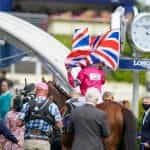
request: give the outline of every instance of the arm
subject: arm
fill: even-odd
[[[106,83],[105,82],[105,73],[102,69],[102,84]]]
[[[11,141],[12,141],[12,142],[17,144],[18,142],[18,140],[16,138],[6,126],[3,121],[0,121],[0,131],[2,134],[3,136],[4,134],[4,137]]]
[[[56,128],[57,127],[61,129],[63,128],[63,125],[61,115],[59,110],[56,104],[52,103],[51,105],[50,103],[49,111],[52,115],[53,116],[54,116]]]
[[[74,84],[74,79],[72,74],[70,70],[68,73],[67,71],[67,76],[69,84],[73,87],[75,87]]]
[[[21,113],[19,113],[18,118],[20,120],[24,120],[27,113],[29,109],[29,104],[27,103],[25,103],[22,108]]]
[[[70,70],[68,73],[67,71],[68,80],[69,84],[74,88],[78,86],[80,82],[79,81],[78,79],[74,79],[73,75],[72,74]]]
[[[110,134],[110,130],[108,124],[107,118],[105,113],[102,114],[102,115],[98,117],[100,122],[100,126],[102,138],[103,136],[104,138],[109,136]]]
[[[82,83],[85,78],[85,74],[84,70],[81,70],[78,75],[77,77],[79,84]]]

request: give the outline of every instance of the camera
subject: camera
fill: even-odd
[[[35,90],[35,86],[33,83],[26,85],[25,86],[23,89],[19,90],[19,93],[18,90],[16,91],[17,95],[21,97],[22,101],[23,104],[30,101],[31,100],[35,99],[36,95],[35,94],[34,88]]]

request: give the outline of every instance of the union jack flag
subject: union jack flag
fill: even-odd
[[[91,50],[89,42],[90,37],[88,32],[88,28],[77,28],[79,29],[75,29],[72,42],[72,49],[71,53],[67,56],[66,61],[65,63],[66,67],[70,67],[83,66],[87,66],[88,62],[88,60],[86,58],[90,53]]]
[[[65,63],[67,67],[86,66],[90,64],[98,63],[103,62],[105,65],[114,70],[116,70],[118,66],[119,61],[120,49],[120,34],[119,30],[112,30],[101,36],[94,37],[90,37],[88,33],[88,29],[86,28],[82,29],[79,29],[75,30],[75,32],[72,45],[72,52],[67,56],[66,63]]]
[[[97,36],[94,43],[93,44],[92,52],[91,53],[88,57],[88,59],[90,62],[91,63],[103,62],[105,65],[114,70],[116,70],[118,66],[120,53],[120,34],[119,30],[112,30],[108,32],[100,37],[101,36]]]

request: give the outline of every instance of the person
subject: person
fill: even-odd
[[[72,133],[74,134],[74,138],[72,148],[72,150],[84,150],[82,149],[91,150],[104,150],[104,147],[102,142],[102,138],[108,137],[110,133],[110,129],[109,129],[105,112],[101,111],[100,111],[95,107],[97,102],[99,98],[99,90],[96,88],[95,88],[91,87],[93,88],[88,88],[85,95],[86,99],[86,104],[82,106],[75,108],[71,113],[71,119]]]
[[[72,97],[67,100],[66,101],[65,103],[68,109],[68,113],[69,113],[76,107],[81,106],[85,104],[85,98],[83,98],[79,92],[73,89],[72,90],[70,93],[70,97]]]
[[[48,86],[46,83],[42,82],[38,82],[35,87],[36,95],[35,99],[28,102],[23,105],[22,112],[25,115],[20,116],[25,122],[25,129],[26,127],[25,134],[25,145],[24,143],[25,150],[30,150],[34,149],[39,150],[48,150],[50,149],[49,136],[50,136],[52,132],[52,128],[55,124],[60,130],[63,126],[60,113],[58,108],[56,104],[48,100],[47,95],[48,97]]]
[[[143,147],[144,145],[144,150],[150,150],[150,97],[144,97],[142,100],[142,104],[145,112],[144,115],[143,121],[142,123],[141,136],[141,140]]]
[[[1,105],[0,114],[0,119],[5,119],[5,117],[6,113],[10,110],[12,95],[13,96],[11,92],[9,91],[8,86],[8,82],[5,80],[3,80],[0,88],[2,93],[0,96],[0,107]]]
[[[17,138],[19,145],[14,144],[8,140],[7,139],[3,145],[3,150],[24,150],[24,126],[21,120],[18,119],[18,116],[22,114],[20,114],[21,108],[21,100],[19,96],[17,96],[13,99],[13,103],[11,111],[9,111],[6,115],[6,124],[7,126]]]
[[[70,133],[70,115],[72,111],[73,110],[77,107],[79,107],[85,104],[86,103],[85,98],[82,98],[80,93],[73,89],[72,90],[70,93],[70,97],[72,97],[67,100],[66,101],[65,103],[66,107],[65,107],[66,109],[63,115],[63,118],[64,132],[68,133],[69,131]]]
[[[18,140],[17,139],[7,127],[3,120],[0,120],[0,135],[2,136],[2,135],[7,139],[16,144],[18,144]],[[1,150],[4,140],[4,138],[2,138],[4,137],[0,137],[0,148]]]
[[[130,110],[131,110],[130,103],[128,100],[123,100],[120,102],[122,106]]]
[[[102,97],[103,101],[109,101],[107,100],[114,101],[114,94],[113,93],[109,91],[106,91],[104,92]]]
[[[88,88],[93,87],[97,88],[100,92],[102,90],[102,86],[105,82],[105,74],[102,68],[103,68],[104,64],[102,63],[96,63],[98,64],[93,64],[89,66],[82,68],[79,72],[76,79],[74,79],[73,74],[72,76],[71,69],[69,68],[67,69],[68,73],[67,72],[68,78],[68,80],[71,86],[75,88],[75,87],[80,86],[80,91],[83,96],[85,96],[85,94]],[[100,97],[99,101],[102,101]]]
[[[51,148],[50,146],[51,150],[62,150],[61,141],[61,131],[57,126],[53,126],[53,134],[51,136],[50,140],[51,146],[50,144]],[[58,107],[57,103],[54,98],[53,95],[48,94],[48,99],[50,102],[54,102]]]
[[[4,70],[2,70],[0,74],[0,87],[1,85],[4,80],[8,82],[8,86],[9,88],[13,87],[14,84],[13,81],[12,81],[7,78],[7,72]],[[1,95],[1,90],[0,93]]]

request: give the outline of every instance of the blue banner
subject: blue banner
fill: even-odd
[[[10,65],[16,63],[16,62],[21,60],[23,57],[27,56],[27,53],[19,49],[18,49],[12,45],[11,45],[7,43],[3,46],[0,46],[0,68],[8,67]]]
[[[0,11],[11,11],[12,9],[13,0],[0,0]]]
[[[146,59],[136,58],[120,58],[119,63],[119,69],[128,70],[150,70],[150,59]]]
[[[59,3],[57,4],[62,3],[63,3],[70,4],[68,3],[83,4],[94,4],[107,5],[114,4],[128,6],[133,6],[135,4],[136,0],[43,0],[43,2],[45,1]],[[26,1],[33,1],[38,2],[38,0],[23,0]]]

